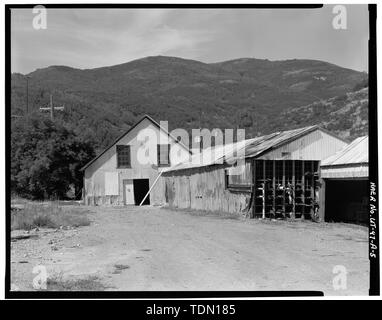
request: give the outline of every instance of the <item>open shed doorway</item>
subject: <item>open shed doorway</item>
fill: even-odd
[[[326,179],[325,182],[326,186],[325,197],[325,221],[330,222],[344,222],[362,224],[366,224],[368,220],[368,213],[367,209],[368,201],[368,181],[365,179]]]
[[[134,194],[135,204],[139,206],[141,202],[146,195],[149,190],[150,186],[149,185],[149,179],[135,179],[133,180],[134,190]],[[150,205],[150,195],[148,195],[142,205]]]

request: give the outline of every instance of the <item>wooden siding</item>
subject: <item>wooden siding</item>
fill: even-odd
[[[368,178],[369,176],[368,165],[367,163],[365,164],[357,164],[346,166],[337,166],[325,167],[321,167],[321,177],[326,179],[327,178],[333,179],[350,178]]]
[[[249,187],[253,184],[252,183],[251,162],[247,161],[242,164],[237,166],[231,167],[226,169],[227,181],[229,187],[240,186],[245,186]]]
[[[86,204],[96,204],[101,205],[105,204],[120,205],[124,205],[123,186],[123,180],[128,179],[149,179],[150,187],[159,174],[157,163],[157,152],[153,149],[154,164],[142,164],[138,161],[137,156],[138,149],[145,145],[146,142],[138,141],[137,136],[140,131],[147,128],[164,135],[150,120],[144,119],[139,125],[118,141],[118,145],[131,145],[131,168],[117,168],[117,163],[116,144],[109,149],[86,168],[84,175],[84,199]],[[150,204],[161,204],[165,203],[165,186],[163,178],[160,178],[150,194]],[[105,176],[111,173],[118,173],[119,181],[119,194],[112,196],[105,194]],[[185,149],[181,149],[181,157],[188,158],[190,154]],[[175,143],[171,138],[169,141],[172,147]]]
[[[225,172],[227,166],[221,165],[216,165],[212,167],[204,167],[186,170],[182,170],[178,172],[169,174],[164,174],[164,178],[166,182],[166,198],[170,207],[185,209],[204,210],[215,212],[221,212],[232,213],[240,215],[247,214],[245,210],[248,205],[250,194],[234,192],[226,189]]]

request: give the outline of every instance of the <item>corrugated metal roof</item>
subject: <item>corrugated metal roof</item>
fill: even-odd
[[[365,137],[360,137],[356,139],[347,146],[335,154],[322,161],[321,167],[328,166],[336,166],[353,164],[368,163],[368,136],[363,136]]]
[[[292,130],[278,132],[254,138],[241,141],[234,143],[207,148],[200,153],[194,154],[190,159],[190,161],[181,163],[165,169],[162,172],[167,172],[208,166],[225,162],[229,162],[240,158],[250,158],[257,157],[271,150],[279,147],[284,144],[294,140],[302,136],[320,128],[317,126],[310,126]]]

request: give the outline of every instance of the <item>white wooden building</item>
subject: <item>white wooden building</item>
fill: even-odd
[[[164,204],[164,180],[158,177],[160,170],[188,159],[190,155],[190,151],[186,146],[179,142],[166,130],[150,117],[146,115],[112,144],[82,168],[84,172],[84,189],[83,198],[86,205],[139,205],[151,187],[155,185],[143,204]]]

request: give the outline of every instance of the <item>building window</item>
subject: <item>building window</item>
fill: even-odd
[[[117,168],[127,168],[131,167],[130,147],[129,145],[117,145]]]
[[[169,166],[170,164],[170,145],[168,144],[158,144],[157,147],[157,152],[158,166]]]
[[[250,163],[246,162],[245,164],[240,166],[241,168],[234,166],[225,170],[225,180],[226,188],[232,191],[251,192],[252,179]]]

